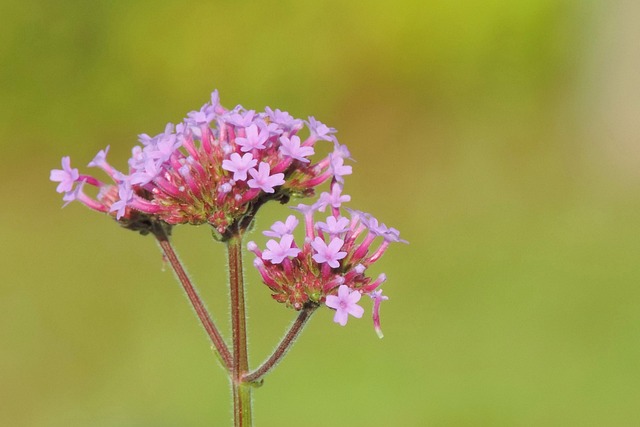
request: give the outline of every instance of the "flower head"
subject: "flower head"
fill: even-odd
[[[307,122],[294,118],[283,110],[266,108],[264,112],[248,111],[240,105],[231,110],[225,109],[220,103],[218,92],[214,90],[210,101],[197,110],[188,113],[183,122],[176,125],[168,124],[160,135],[139,134],[140,145],[133,147],[126,172],[119,172],[107,162],[107,150],[101,151],[89,165],[101,168],[114,183],[106,184],[94,177],[79,174],[78,170],[71,168],[69,157],[63,158],[63,168],[51,171],[51,180],[58,183],[57,192],[71,193],[77,181],[98,187],[100,194],[110,194],[108,199],[91,199],[81,192],[66,195],[65,200],[77,200],[93,209],[111,213],[120,221],[128,220],[132,211],[169,224],[211,224],[220,239],[228,238],[232,226],[239,224],[248,225],[260,206],[269,200],[288,201],[292,196],[311,197],[317,186],[334,178],[335,165],[331,153],[316,162],[312,160],[315,142],[325,140],[332,141],[338,157],[344,156],[333,135],[336,131],[313,119]],[[302,143],[299,133],[306,131],[309,135]],[[110,185],[116,186],[115,191],[102,191]]]
[[[342,325],[346,324],[348,316],[361,317],[361,307],[356,304],[363,293],[372,297],[374,328],[381,335],[379,311],[381,301],[387,299],[378,289],[387,278],[383,273],[374,279],[367,275],[367,268],[380,258],[392,242],[401,241],[398,233],[393,240],[386,237],[391,229],[380,223],[371,215],[350,209],[350,219],[341,215],[342,206],[332,207],[331,215],[323,221],[314,221],[314,215],[321,209],[322,203],[311,205],[299,205],[294,209],[304,216],[305,236],[301,245],[291,241],[296,222],[290,215],[285,223],[278,221],[264,234],[274,237],[282,236],[280,243],[273,240],[268,241],[263,253],[253,241],[247,248],[257,256],[254,265],[271,291],[274,299],[300,311],[306,304],[323,304],[337,311],[333,320]],[[336,195],[343,193],[340,184],[334,181],[331,186],[337,186]],[[297,248],[296,253],[288,252],[291,248]]]

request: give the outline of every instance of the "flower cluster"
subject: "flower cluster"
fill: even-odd
[[[62,169],[51,171],[50,180],[59,183],[57,191],[64,194],[63,200],[67,203],[76,200],[97,211],[109,213],[123,223],[140,214],[171,224],[211,224],[222,238],[232,225],[242,224],[246,227],[259,207],[268,200],[288,201],[291,196],[312,196],[316,186],[330,179],[342,182],[344,175],[351,173],[351,167],[344,164],[344,160],[350,156],[348,150],[336,141],[335,130],[310,117],[305,121],[294,118],[287,112],[265,108],[264,112],[249,111],[239,105],[230,111],[220,105],[218,92],[214,91],[210,101],[199,110],[190,112],[184,121],[175,126],[168,124],[164,132],[153,137],[143,134],[139,136],[140,145],[133,148],[127,173],[122,173],[111,166],[106,159],[108,149],[99,152],[88,166],[101,168],[112,180],[112,184],[105,183],[91,176],[79,174],[78,170],[71,167],[69,156],[62,159]],[[333,142],[334,150],[323,159],[314,163],[308,158],[315,154],[314,145],[320,140]],[[98,195],[93,199],[82,191],[85,183],[98,188]],[[306,126],[308,136],[303,139],[299,134]]]
[[[342,326],[346,325],[349,315],[359,318],[363,315],[363,309],[357,304],[363,294],[370,296],[373,300],[373,316],[375,331],[381,336],[379,313],[380,301],[387,299],[379,288],[386,278],[383,273],[374,280],[366,275],[367,268],[378,260],[392,242],[406,242],[400,238],[398,230],[380,223],[370,214],[348,209],[349,217],[342,216],[341,205],[351,199],[342,193],[342,186],[337,179],[332,182],[330,193],[322,193],[318,201],[312,205],[299,204],[295,209],[304,216],[305,241],[300,245],[295,243],[294,232],[299,223],[297,216],[291,215],[284,222],[278,221],[264,234],[272,238],[266,244],[266,250],[260,250],[255,242],[248,242],[248,249],[256,255],[254,263],[264,282],[270,289],[275,300],[300,311],[307,304],[324,304],[335,311],[334,321]],[[328,216],[320,221],[314,220],[314,214],[326,212],[329,208]]]

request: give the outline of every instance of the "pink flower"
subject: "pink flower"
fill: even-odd
[[[294,135],[289,138],[285,136],[281,136],[279,140],[281,144],[280,148],[280,152],[284,155],[300,161],[304,163],[308,163],[311,161],[305,157],[314,155],[314,151],[313,147],[301,146],[300,138]]]
[[[357,291],[351,291],[347,285],[341,285],[338,290],[338,295],[327,295],[325,305],[336,310],[333,321],[343,326],[345,326],[347,322],[349,314],[357,318],[361,318],[365,310],[360,306],[356,304],[361,299],[361,293]]]
[[[229,159],[223,160],[222,167],[223,169],[234,173],[233,178],[236,181],[245,181],[247,178],[247,171],[257,165],[257,160],[253,158],[252,153],[245,153],[242,157],[237,153],[232,153]]]
[[[259,133],[256,124],[252,124],[246,128],[246,138],[239,137],[235,139],[236,144],[240,146],[242,151],[246,152],[250,151],[254,149],[262,149],[266,148],[264,144],[269,137],[269,133],[266,129],[262,129]]]
[[[284,173],[277,173],[273,175],[270,175],[270,168],[269,164],[265,162],[261,162],[257,170],[253,168],[249,170],[249,174],[253,177],[247,183],[250,188],[261,189],[267,193],[274,193],[275,191],[273,187],[284,184]]]
[[[267,243],[267,249],[263,252],[262,257],[274,264],[280,264],[286,257],[295,257],[300,253],[300,249],[291,247],[293,240],[293,235],[287,234],[281,238],[279,243],[274,240],[269,240]]]
[[[270,230],[262,232],[264,235],[270,237],[280,238],[287,234],[292,234],[294,230],[297,226],[299,222],[297,218],[293,215],[289,215],[284,223],[281,221],[277,221],[272,225]]]
[[[62,158],[62,170],[55,169],[51,171],[50,176],[50,180],[59,183],[56,189],[57,193],[64,193],[71,192],[74,186],[74,184],[79,178],[79,172],[77,168],[71,168],[70,163],[70,156],[66,156]]]
[[[333,183],[331,187],[331,193],[323,192],[320,196],[318,203],[319,209],[320,211],[324,212],[327,206],[337,209],[344,203],[349,202],[352,198],[348,195],[342,195],[342,186],[337,183]]]
[[[311,245],[316,252],[312,258],[319,263],[327,263],[331,268],[339,268],[339,260],[344,258],[348,253],[340,250],[345,242],[339,238],[333,238],[328,245],[319,237],[316,237],[311,243]]]
[[[346,232],[349,228],[348,228],[350,221],[346,218],[339,216],[340,217],[328,216],[326,223],[322,222],[317,222],[316,224],[317,228],[328,233],[333,236],[342,233]]]
[[[335,178],[339,183],[343,184],[344,180],[343,175],[350,175],[352,172],[352,167],[344,164],[344,160],[340,153],[334,152],[331,156],[330,163],[331,169]]]

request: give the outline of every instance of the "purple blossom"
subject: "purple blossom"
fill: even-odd
[[[339,268],[339,260],[345,258],[348,253],[340,250],[345,242],[341,239],[336,237],[332,239],[328,245],[320,237],[316,237],[311,243],[311,245],[316,252],[312,257],[317,263],[327,263],[332,268]]]
[[[345,159],[351,159],[351,154],[346,145],[340,144],[336,141],[334,145],[334,150],[333,154],[341,157]]]
[[[262,258],[269,261],[274,264],[280,264],[286,257],[295,257],[300,253],[300,249],[291,247],[293,240],[293,235],[289,234],[285,234],[281,239],[279,243],[274,240],[269,240],[267,243],[267,249],[262,253]]]
[[[161,174],[161,170],[160,163],[152,158],[146,158],[144,162],[139,166],[138,171],[131,174],[130,179],[130,183],[133,185],[144,185],[152,181]]]
[[[246,137],[237,137],[235,140],[237,145],[241,146],[241,151],[246,152],[250,151],[254,149],[262,149],[266,148],[264,144],[269,137],[269,131],[266,129],[261,129],[259,132],[256,124],[252,124],[246,128]]]
[[[164,162],[168,160],[174,152],[176,150],[182,146],[182,142],[174,133],[169,135],[163,135],[157,139],[155,144],[151,144],[145,148],[146,153],[150,158],[157,159],[161,162]]]
[[[242,157],[237,153],[232,153],[229,159],[225,159],[222,164],[223,169],[234,173],[233,178],[236,181],[245,181],[247,178],[247,171],[257,165],[257,160],[253,158],[253,154],[249,153],[244,154]]]
[[[120,183],[118,188],[119,200],[111,205],[110,210],[112,212],[116,211],[117,213],[116,217],[119,219],[125,215],[126,210],[127,206],[133,198],[133,190],[130,182],[125,180]]]
[[[62,170],[57,169],[51,170],[50,175],[50,180],[54,182],[60,182],[55,190],[59,193],[66,193],[72,191],[74,184],[79,178],[79,172],[77,168],[71,168],[70,163],[70,157],[68,156],[63,157],[61,162],[62,166]]]
[[[300,127],[302,123],[302,121],[298,119],[294,119],[288,112],[277,109],[273,110],[266,106],[265,111],[270,120],[275,123],[289,130]]]
[[[377,219],[368,213],[360,212],[360,219],[363,224],[373,233],[377,235],[381,235],[387,231],[387,228],[385,224],[380,225]]]
[[[396,242],[409,243],[405,240],[400,238],[400,232],[396,229],[392,227],[387,227],[384,223],[380,223],[377,219],[370,214],[366,213],[361,213],[361,221],[371,232],[377,236],[381,236],[385,241],[390,242]]]
[[[243,111],[241,106],[239,106],[227,115],[227,120],[232,124],[239,127],[248,127],[252,124],[254,119],[256,115],[255,110]]]
[[[330,167],[335,178],[339,183],[344,183],[344,176],[352,174],[352,167],[344,164],[344,158],[340,155],[334,152],[330,154]]]
[[[218,90],[217,89],[212,92],[211,97],[211,104],[213,111],[217,114],[221,114],[224,110],[220,103],[220,99]]]
[[[283,133],[283,128],[279,125],[275,123],[268,123],[262,120],[258,122],[258,127],[262,130],[267,130],[270,136],[276,135],[279,135]]]
[[[106,157],[108,153],[110,147],[108,145],[104,150],[100,150],[94,158],[88,165],[88,167],[97,167],[104,168],[108,167],[106,160]]]
[[[66,192],[63,197],[64,204],[63,207],[67,207],[66,206],[73,201],[81,199],[80,198],[82,193],[82,189],[85,183],[81,181],[77,186],[70,191]]]
[[[271,230],[262,232],[264,235],[270,237],[280,238],[288,234],[292,234],[299,222],[297,218],[293,215],[289,215],[284,223],[280,221],[275,222],[271,227]]]
[[[348,195],[342,195],[342,186],[336,183],[331,187],[331,193],[323,192],[320,196],[319,201],[317,202],[319,211],[320,209],[323,213],[327,206],[330,206],[337,209],[344,203],[349,202],[352,198]]]
[[[304,215],[305,217],[308,215],[312,215],[318,208],[317,203],[310,205],[308,205],[301,203],[296,206],[292,207],[289,208],[296,211],[297,211]]]
[[[351,291],[347,285],[341,285],[338,289],[338,295],[327,295],[325,305],[336,310],[333,321],[341,325],[341,326],[345,326],[348,320],[348,316],[349,314],[356,318],[361,318],[364,312],[363,308],[357,304],[361,297],[361,293],[355,290]]]
[[[329,216],[325,222],[317,222],[316,224],[317,228],[330,234],[331,235],[336,235],[345,232],[349,229],[349,225],[350,221],[347,218],[340,216],[337,218],[333,216]]]
[[[207,124],[207,125],[213,121],[215,117],[215,106],[208,103],[203,105],[199,111],[192,111],[187,114],[187,118],[184,123],[191,127],[198,129],[201,124]]]
[[[332,141],[336,141],[336,138],[332,134],[336,133],[336,129],[327,126],[313,117],[309,117],[307,124],[312,135],[321,140]]]
[[[381,301],[390,299],[386,296],[382,295],[382,291],[383,290],[379,289],[368,294],[374,303],[372,315],[374,326],[375,331],[379,338],[383,338],[383,334],[381,329],[380,320],[380,313],[379,315]]]
[[[254,167],[247,172],[253,177],[247,183],[250,188],[258,188],[267,193],[274,193],[275,191],[273,187],[284,184],[284,173],[277,173],[273,175],[270,175],[270,168],[269,164],[265,162],[261,162],[257,170]]]
[[[294,135],[289,138],[285,136],[281,136],[279,140],[281,141],[280,152],[284,155],[300,161],[304,163],[308,163],[311,161],[305,157],[310,156],[315,153],[313,147],[307,146],[301,146],[301,142],[298,136]]]

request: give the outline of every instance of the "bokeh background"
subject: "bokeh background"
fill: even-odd
[[[410,244],[393,246],[373,270],[389,276],[385,288],[391,300],[383,306],[384,340],[378,340],[367,317],[342,328],[332,323],[329,309],[318,313],[290,354],[254,393],[257,426],[640,426],[640,191],[640,26],[640,3],[632,1],[502,0],[455,2],[440,0],[277,2],[219,1],[4,1],[0,3],[0,201],[0,426],[225,426],[230,422],[228,385],[192,312],[152,239],[122,230],[110,220],[75,203],[65,208],[48,176],[66,154],[80,168],[109,143],[112,163],[123,168],[139,133],[156,134],[206,102],[212,89],[219,88],[224,106],[284,108],[299,117],[314,116],[337,129],[357,161],[345,187],[354,206],[399,229]],[[206,227],[175,229],[175,243],[221,327],[228,329],[223,246],[212,243]],[[273,300],[248,267],[251,359],[254,366],[265,357],[295,315]],[[259,229],[288,214],[285,206],[266,206],[258,220]]]

